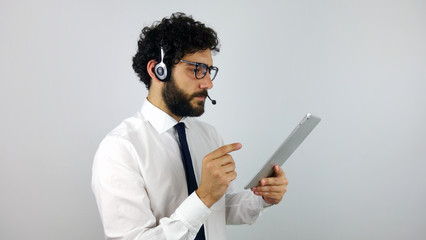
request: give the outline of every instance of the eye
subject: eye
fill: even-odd
[[[203,64],[199,64],[198,66],[199,70],[203,72],[203,73],[207,71],[208,68],[207,65]]]

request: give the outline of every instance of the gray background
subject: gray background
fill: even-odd
[[[135,52],[138,35],[143,26],[177,11],[184,11],[217,30],[222,43],[222,51],[214,59],[220,71],[211,94],[219,103],[215,106],[207,104],[207,112],[201,119],[216,126],[227,143],[241,142],[244,148],[234,154],[239,175],[236,184],[242,188],[307,111],[322,116],[323,121],[284,166],[290,184],[283,202],[265,212],[253,226],[228,226],[228,239],[260,239],[264,237],[286,239],[426,239],[426,125],[426,1],[377,1],[308,1],[110,1],[1,0],[0,5],[0,107],[1,111],[0,138],[0,239],[103,239],[103,232],[90,185],[92,158],[101,139],[123,119],[135,113],[140,107],[147,93],[143,85],[139,83],[131,67],[131,59]]]

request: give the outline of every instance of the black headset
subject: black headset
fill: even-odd
[[[163,47],[160,47],[161,55],[161,61],[155,65],[154,70],[155,75],[160,81],[165,82],[169,80],[171,75],[171,71],[170,70],[164,62],[164,52]]]

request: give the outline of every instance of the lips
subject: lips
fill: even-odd
[[[204,101],[206,97],[202,96],[198,96],[194,98],[201,101]]]
[[[206,98],[208,94],[207,91],[203,91],[198,93],[193,94],[191,98],[195,98],[201,100],[205,100],[205,98]]]

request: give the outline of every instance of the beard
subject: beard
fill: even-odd
[[[200,96],[205,97],[207,96],[207,90],[200,91],[191,95],[187,94],[181,89],[177,86],[173,77],[171,77],[169,81],[164,85],[162,92],[162,96],[167,106],[171,113],[177,116],[184,117],[196,117],[201,116],[204,112],[204,105],[205,101],[197,101],[195,106],[191,105],[192,100],[196,97]]]

